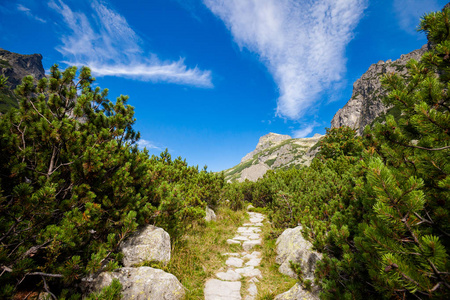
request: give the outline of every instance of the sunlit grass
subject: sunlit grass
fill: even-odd
[[[203,291],[206,280],[214,277],[214,274],[221,268],[225,267],[225,262],[228,257],[221,255],[228,252],[238,252],[242,250],[240,245],[231,245],[227,244],[226,240],[234,236],[239,226],[244,223],[248,216],[245,211],[234,211],[225,207],[220,207],[216,212],[218,221],[206,223],[199,223],[195,224],[188,230],[184,236],[172,245],[172,259],[167,267],[167,271],[175,275],[180,281],[186,289],[186,299],[204,299],[204,295]]]

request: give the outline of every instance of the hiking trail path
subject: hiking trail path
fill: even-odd
[[[256,300],[257,296],[257,288],[256,284],[262,277],[261,271],[258,268],[261,262],[261,252],[251,250],[257,245],[261,245],[262,241],[260,234],[265,216],[263,214],[255,212],[247,212],[250,217],[250,221],[237,229],[236,237],[227,240],[227,244],[238,244],[242,246],[243,251],[239,253],[226,253],[222,254],[229,257],[226,261],[227,271],[220,270],[215,275],[217,278],[207,280],[204,289],[205,300]],[[244,279],[246,288],[242,286],[242,279]]]

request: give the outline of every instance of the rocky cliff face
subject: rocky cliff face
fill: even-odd
[[[335,127],[348,126],[357,130],[358,134],[361,135],[366,125],[371,124],[378,117],[388,112],[389,108],[382,103],[382,99],[387,95],[386,91],[382,88],[380,81],[381,77],[387,73],[396,72],[403,76],[407,74],[406,64],[411,59],[419,60],[424,53],[428,50],[428,45],[424,45],[422,48],[400,57],[400,59],[393,61],[389,60],[385,62],[381,61],[370,66],[366,73],[354,83],[352,96],[345,106],[336,113],[331,122],[331,128]]]
[[[6,76],[4,77],[9,77],[8,82],[12,90],[21,83],[22,78],[27,75],[32,75],[38,80],[45,76],[45,72],[42,63],[42,54],[23,55],[11,52],[0,48],[0,74]]]
[[[269,170],[273,170],[298,166],[303,165],[309,165],[314,156],[310,154],[310,149],[318,142],[322,135],[318,134],[311,138],[300,138],[294,139],[288,135],[282,135],[274,133],[270,133],[260,138],[255,150],[251,152],[242,158],[241,163],[234,167],[224,171],[226,180],[233,181],[243,181],[246,179],[254,181],[261,177]]]

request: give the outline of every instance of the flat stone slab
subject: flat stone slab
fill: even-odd
[[[238,241],[232,239],[228,239],[227,242],[229,244],[242,244],[240,243],[242,242]]]
[[[221,255],[226,256],[233,256],[237,257],[241,255],[238,253],[225,253]]]
[[[230,269],[226,271],[228,272],[220,272],[216,274],[217,277],[222,280],[229,281],[237,281],[241,279],[242,277],[240,274],[231,269]]]
[[[245,277],[255,277],[262,278],[262,274],[260,270],[258,269],[256,269],[252,266],[247,266],[249,267],[239,268],[235,270],[235,271]]]
[[[259,245],[261,245],[261,241],[259,240],[251,240],[249,241],[245,241],[242,245],[244,250],[247,251],[251,250],[254,246]]]
[[[250,254],[245,254],[243,258],[248,259],[258,258],[261,257],[261,252],[257,251],[254,251]]]
[[[254,233],[259,232],[262,230],[258,227],[239,227],[237,231],[239,233]]]
[[[227,259],[226,264],[226,265],[236,267],[238,268],[242,267],[243,263],[243,260],[239,258],[233,257],[231,257]]]
[[[257,288],[255,284],[256,283],[251,283],[249,286],[249,288],[247,290],[249,294],[250,295],[252,296],[256,296],[257,294]]]
[[[223,281],[216,279],[209,279],[206,283],[204,292],[205,300],[242,300],[240,293],[241,286],[241,282],[237,281],[233,282],[227,281]]]
[[[258,234],[252,234],[248,236],[248,239],[252,240],[256,240],[260,239],[260,235]]]
[[[234,240],[241,241],[248,241],[249,239],[249,238],[245,236],[239,235],[240,236],[236,236],[232,239]]]
[[[243,226],[248,226],[246,227],[251,226],[256,226],[260,227],[263,226],[263,223],[259,222],[257,223],[244,223]]]
[[[260,265],[261,259],[262,258],[252,258],[254,259],[250,259],[246,264],[245,262],[245,265],[250,266],[252,266],[256,267]]]

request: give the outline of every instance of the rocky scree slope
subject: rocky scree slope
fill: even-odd
[[[322,135],[318,134],[311,138],[293,138],[288,135],[282,135],[274,133],[270,133],[260,138],[255,150],[244,156],[238,165],[224,171],[226,181],[245,181],[246,178],[251,181],[255,181],[260,178],[269,170],[294,167],[304,165],[309,165],[314,157],[312,149],[314,145],[318,142]]]
[[[380,80],[385,74],[393,72],[400,74],[402,76],[406,76],[407,72],[406,66],[407,62],[411,59],[419,60],[428,49],[428,45],[424,45],[421,49],[414,50],[408,54],[403,55],[398,59],[394,61],[388,60],[386,62],[382,61],[371,65],[367,71],[353,84],[353,92],[351,98],[343,108],[339,109],[331,121],[331,128],[347,126],[357,130],[358,135],[362,135],[365,126],[372,124],[378,118],[386,114],[396,114],[397,112],[383,104],[382,100],[388,93],[382,88]]]
[[[11,52],[0,48],[0,75],[8,77],[6,89],[0,89],[0,113],[4,113],[12,106],[17,107],[17,100],[13,96],[12,92],[25,76],[30,75],[34,76],[36,80],[42,79],[45,75],[45,73],[42,62],[42,55],[38,54],[24,55]]]

